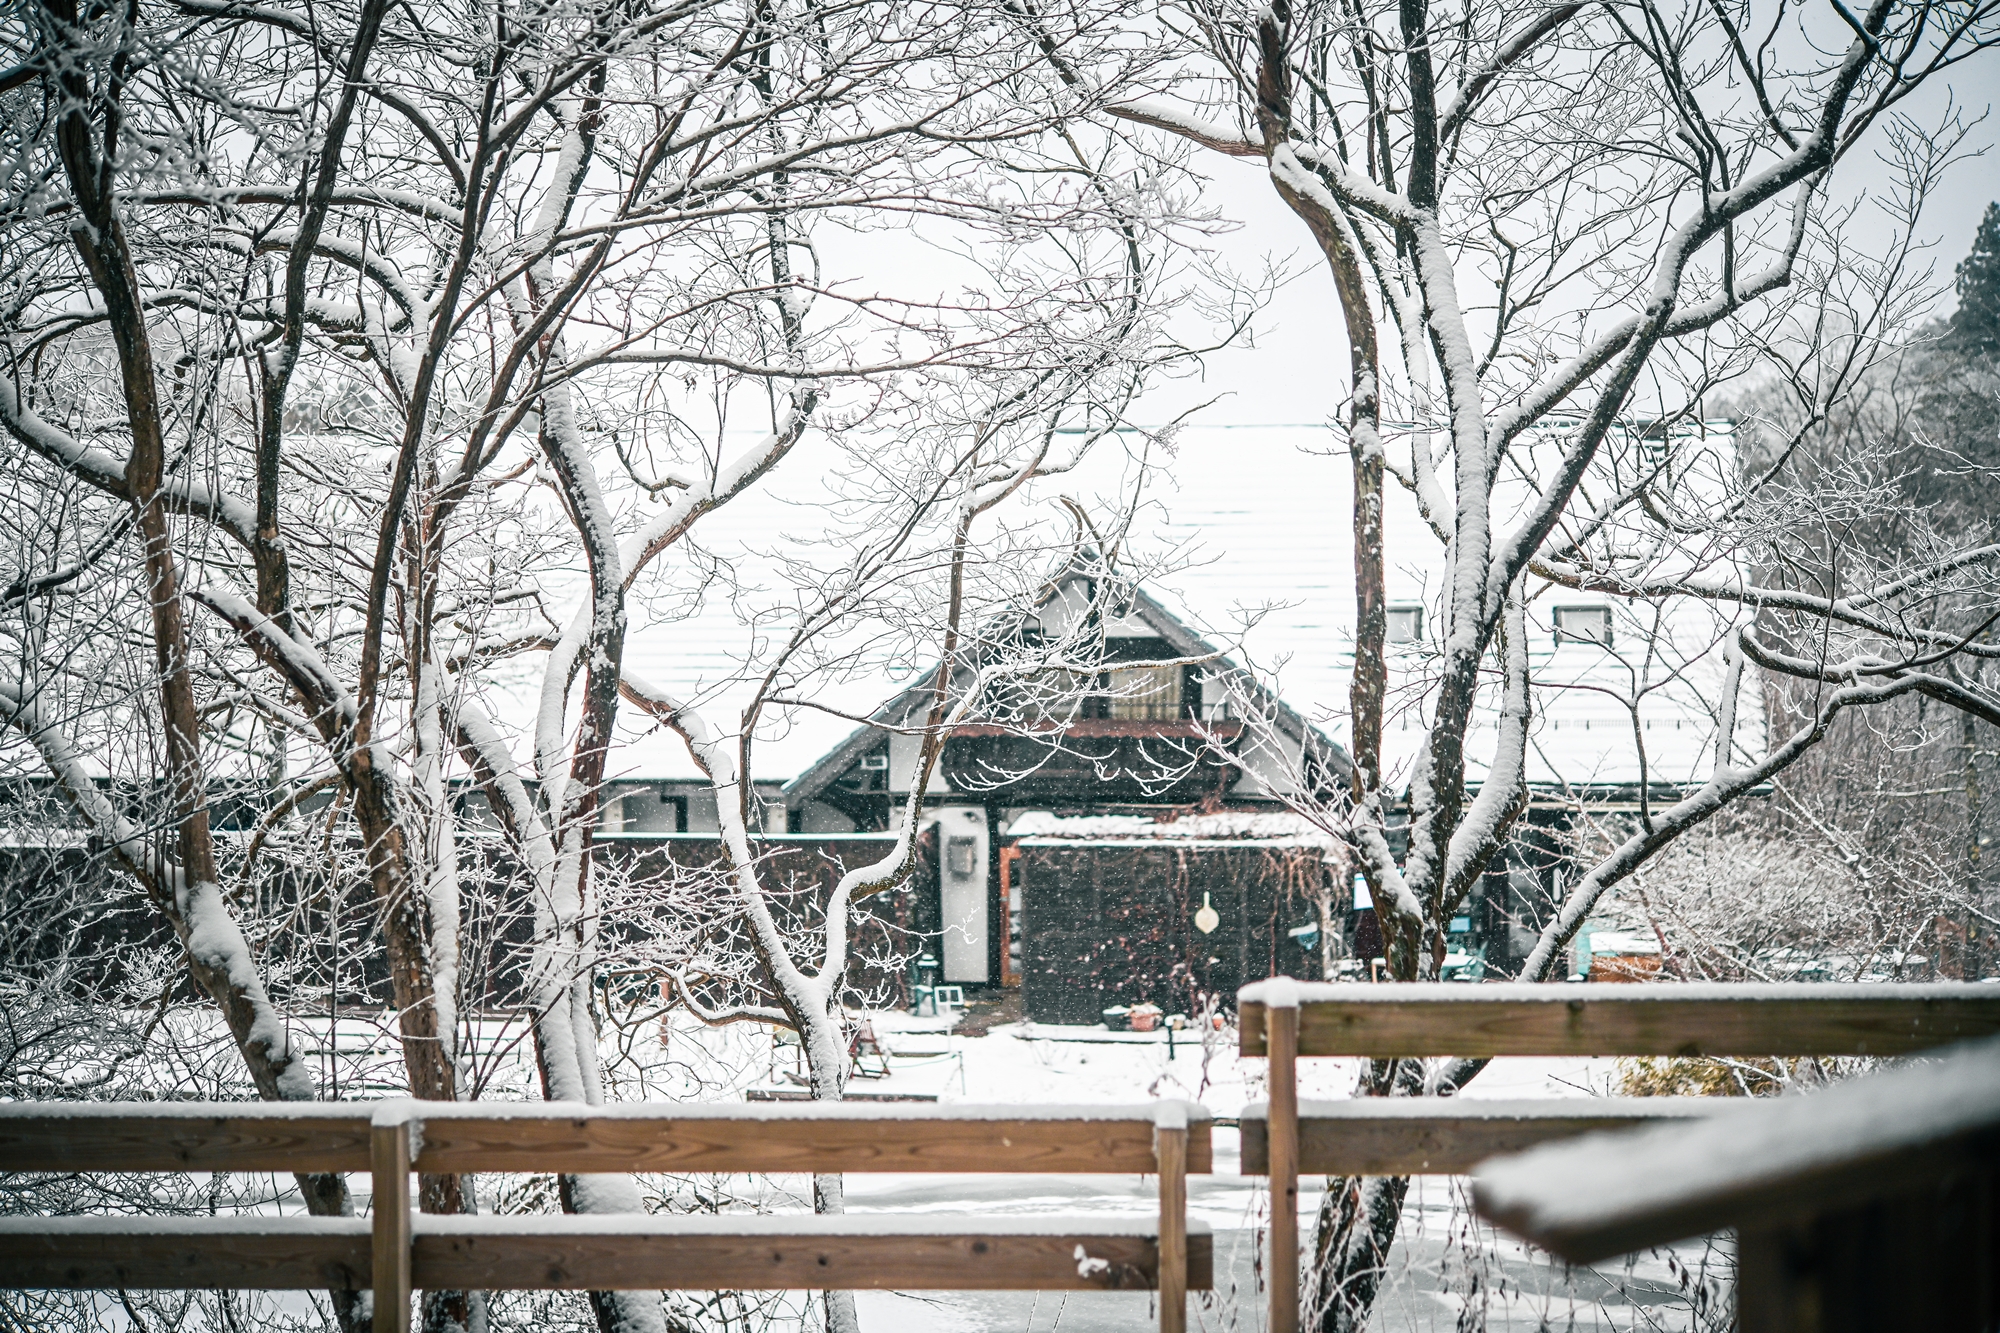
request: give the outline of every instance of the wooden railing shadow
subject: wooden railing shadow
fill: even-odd
[[[1188,1222],[1186,1175],[1212,1170],[1209,1113],[1179,1102],[1105,1107],[775,1105],[754,1106],[454,1104],[398,1100],[369,1104],[17,1104],[0,1106],[0,1170],[47,1172],[370,1172],[375,1200],[371,1219],[293,1216],[0,1218],[0,1286],[9,1288],[373,1290],[376,1333],[406,1331],[412,1290],[759,1290],[763,1289],[1158,1290],[1161,1333],[1183,1333],[1187,1291],[1212,1287],[1212,1241],[1204,1224]],[[1156,1221],[942,1216],[432,1216],[411,1211],[411,1172],[699,1173],[1006,1172],[1158,1175]]]
[[[1299,1103],[1296,1059],[1301,1056],[1409,1057],[1588,1056],[1897,1056],[2000,1033],[2000,987],[1961,985],[1739,985],[1671,984],[1628,986],[1302,983],[1280,978],[1243,988],[1239,998],[1240,1052],[1268,1058],[1270,1101],[1242,1113],[1243,1170],[1271,1178],[1270,1333],[1297,1333],[1300,1315],[1297,1183],[1301,1171],[1331,1175],[1464,1174],[1488,1157],[1599,1131],[1670,1121],[1654,1133],[1686,1135],[1689,1142],[1725,1141],[1734,1133],[1735,1117],[1757,1111],[1736,1098],[1607,1098],[1513,1102],[1434,1097]],[[1765,1270],[1746,1264],[1738,1290],[1742,1308],[1751,1311]]]

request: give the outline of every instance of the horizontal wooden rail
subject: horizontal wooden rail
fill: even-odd
[[[1370,1175],[1467,1174],[1484,1159],[1594,1132],[1690,1121],[1742,1109],[1748,1098],[1659,1097],[1655,1098],[1504,1100],[1417,1098],[1300,1102],[1298,1170],[1309,1174]],[[1268,1106],[1246,1106],[1240,1120],[1242,1173],[1259,1176],[1268,1172]]]
[[[1138,1174],[1155,1171],[1154,1106],[1073,1106],[1035,1107],[799,1105],[702,1106],[437,1103],[410,1102],[405,1113],[417,1125],[414,1170],[425,1173],[488,1171],[716,1173],[739,1172],[1010,1172]],[[238,1103],[128,1105],[18,1103],[0,1105],[0,1171],[364,1171],[370,1169],[370,1115],[385,1103],[293,1106]],[[1211,1122],[1204,1107],[1188,1107],[1187,1171],[1212,1171]]]
[[[410,1285],[419,1289],[541,1290],[890,1289],[1017,1290],[1154,1289],[1159,1279],[1158,1228],[1149,1220],[1126,1223],[1089,1218],[1002,1219],[938,1216],[748,1217],[419,1217],[414,1218]],[[368,1221],[343,1218],[40,1218],[0,1217],[0,1270],[8,1287],[94,1289],[370,1289],[374,1280]],[[1191,1222],[1187,1234],[1188,1287],[1211,1288],[1213,1239],[1203,1223]]]
[[[1904,1054],[1962,1040],[2000,1034],[2000,987],[1963,985],[1705,984],[1372,984],[1302,983],[1282,979],[1243,988],[1239,998],[1240,1051],[1245,1055],[1264,1055],[1267,999],[1295,1000],[1299,1011],[1299,1056],[1419,1057],[1436,1056],[1883,1056]]]
[[[157,1103],[130,1104],[21,1102],[0,1104],[0,1171],[249,1171],[356,1172],[370,1170],[371,1106],[359,1104]]]
[[[36,1217],[0,1216],[0,1284],[10,1288],[119,1289],[302,1289],[367,1290],[372,1284],[371,1223],[363,1218],[266,1217]]]

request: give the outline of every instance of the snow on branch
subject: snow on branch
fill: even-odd
[[[94,781],[83,758],[63,732],[43,715],[38,688],[16,678],[0,678],[0,706],[9,724],[29,740],[87,826],[112,849],[117,858],[167,914],[183,944],[196,977],[221,1005],[237,1044],[260,1090],[270,1099],[311,1100],[318,1094],[307,1065],[299,1056],[253,962],[249,946],[218,885],[207,880],[189,884],[180,867],[149,849],[144,831],[120,815]]]
[[[1561,908],[1544,929],[1520,970],[1522,980],[1546,980],[1558,957],[1607,890],[1628,877],[1669,844],[1715,815],[1732,801],[1783,772],[1823,740],[1836,717],[1849,708],[1881,703],[1920,689],[1920,681],[1909,677],[1877,683],[1848,685],[1826,697],[1812,721],[1755,764],[1743,768],[1727,762],[1725,751],[1708,783],[1656,816],[1651,826],[1634,833],[1589,870],[1568,893]]]
[[[12,375],[0,375],[0,421],[13,437],[32,452],[100,490],[127,499],[126,462],[101,448],[84,444],[25,407],[20,401]],[[159,493],[170,509],[209,520],[246,547],[254,544],[255,510],[248,503],[201,483],[174,476],[163,480]]]

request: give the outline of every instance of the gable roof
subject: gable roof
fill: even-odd
[[[1168,644],[1174,655],[1185,657],[1213,657],[1220,660],[1215,672],[1230,676],[1232,689],[1255,706],[1287,742],[1310,748],[1344,780],[1352,762],[1341,747],[1269,689],[1262,681],[1226,656],[1217,646],[1195,632],[1143,587],[1131,587],[1122,619],[1135,620]],[[870,717],[870,725],[860,726],[783,787],[787,808],[801,809],[845,773],[886,734],[885,728],[901,727],[930,706],[936,664],[919,674],[918,683],[887,699]],[[1050,580],[1040,605],[1046,605],[1069,579],[1086,576],[1096,553],[1086,552],[1070,567]]]

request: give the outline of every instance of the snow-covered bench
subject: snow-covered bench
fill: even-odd
[[[251,1216],[224,1218],[0,1217],[0,1279],[7,1287],[374,1289],[377,1333],[405,1329],[411,1289],[1158,1289],[1163,1333],[1182,1333],[1186,1290],[1211,1287],[1212,1245],[1206,1226],[1186,1219],[1186,1173],[1211,1171],[1210,1120],[1203,1107],[1175,1102],[1127,1106],[612,1105],[441,1103],[400,1100],[366,1104],[0,1104],[0,1171],[271,1171],[372,1173],[373,1219]],[[704,1173],[989,1172],[1157,1174],[1158,1221],[907,1216],[429,1216],[411,1210],[410,1172]]]
[[[1299,1291],[1297,1246],[1277,1239],[1297,1236],[1297,1178],[1302,1170],[1336,1175],[1463,1174],[1486,1157],[1624,1124],[1728,1115],[1742,1105],[1706,1099],[1594,1099],[1587,1103],[1461,1102],[1451,1098],[1369,1099],[1343,1103],[1298,1103],[1295,1060],[1300,1056],[1412,1057],[1581,1056],[1896,1056],[2000,1032],[2000,987],[1963,985],[1673,984],[1611,986],[1303,983],[1279,978],[1243,988],[1239,995],[1240,1053],[1269,1057],[1270,1103],[1243,1111],[1243,1170],[1271,1175],[1270,1333],[1297,1333]]]
[[[1813,1094],[1758,1102],[1723,1120],[1593,1136],[1490,1161],[1474,1177],[1474,1203],[1485,1217],[1567,1260],[1584,1263],[1730,1228],[1738,1231],[1738,1327],[1745,1333],[1909,1329],[1946,1333],[1987,1333],[2000,1323],[2000,1042],[1992,1039],[1945,1051],[1942,1059],[1856,1079]]]

